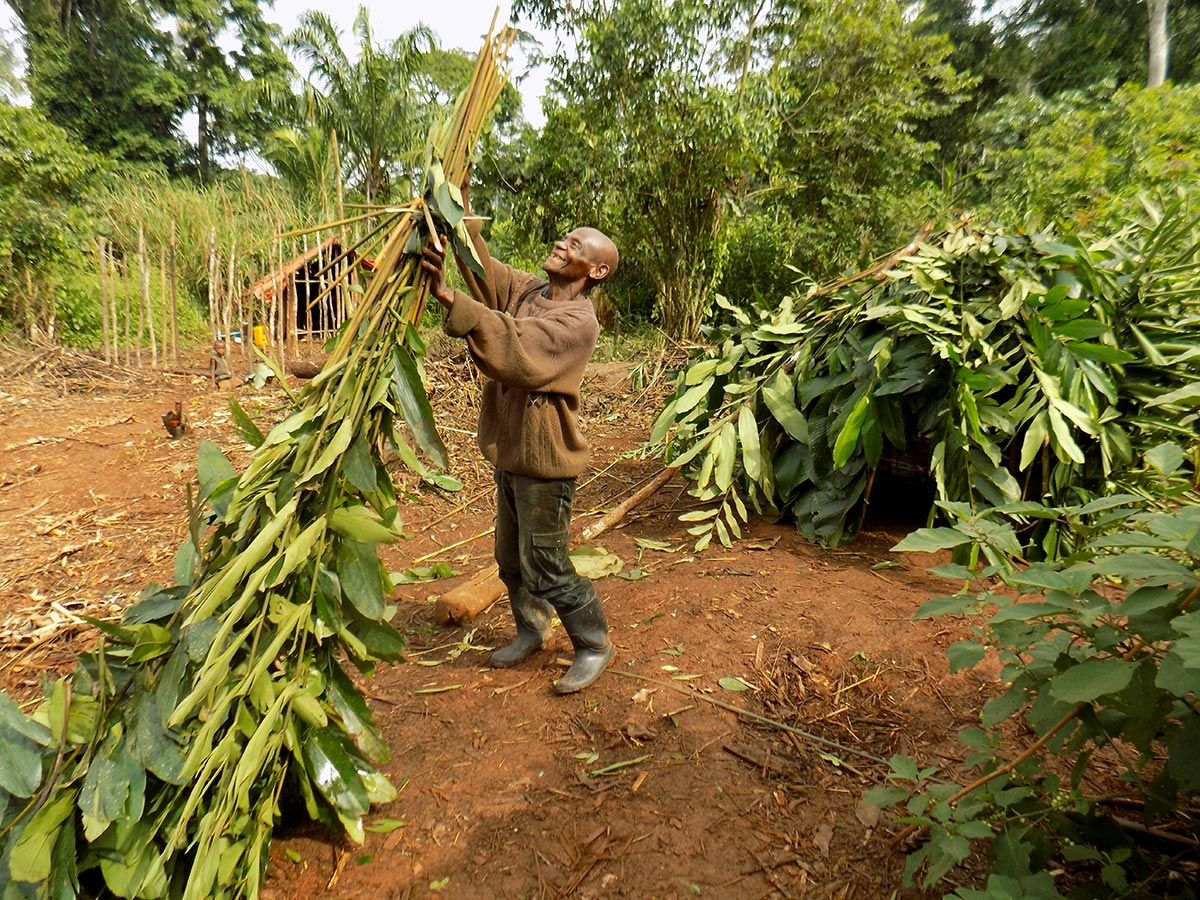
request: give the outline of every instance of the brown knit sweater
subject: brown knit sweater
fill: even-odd
[[[465,338],[470,354],[485,378],[477,438],[481,453],[496,467],[514,474],[549,479],[578,477],[586,468],[591,450],[579,428],[580,385],[600,332],[592,302],[584,296],[568,302],[553,302],[541,293],[548,285],[544,279],[492,260],[482,239],[476,236],[475,246],[488,276],[486,281],[466,278],[478,300],[458,291],[442,326],[447,335]]]

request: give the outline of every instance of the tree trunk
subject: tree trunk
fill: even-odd
[[[207,105],[206,98],[202,95],[197,95],[198,130],[197,137],[197,149],[199,176],[201,184],[207,184],[209,169],[209,140],[207,120]]]
[[[663,321],[663,329],[672,338],[686,342],[696,340],[709,303],[712,287],[708,273],[681,262],[664,266],[658,289],[659,306]]]
[[[1168,9],[1168,0],[1146,0],[1149,19],[1149,39],[1147,87],[1153,88],[1161,86],[1165,81],[1168,73],[1169,39],[1167,27]]]

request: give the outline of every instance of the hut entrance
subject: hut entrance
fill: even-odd
[[[293,346],[298,340],[322,342],[345,321],[348,311],[348,298],[343,284],[336,283],[346,267],[356,263],[354,252],[344,254],[340,241],[332,237],[321,244],[294,257],[274,271],[258,280],[250,289],[251,299],[261,304],[263,321],[267,324],[266,331],[277,341]]]

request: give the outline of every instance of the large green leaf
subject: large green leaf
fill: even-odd
[[[333,435],[317,457],[304,471],[301,476],[300,481],[305,482],[322,475],[341,458],[350,445],[356,434],[356,424],[352,417],[346,417],[339,422]]]
[[[1072,703],[1093,701],[1105,696],[1118,693],[1128,685],[1137,668],[1137,663],[1111,658],[1097,658],[1083,661],[1050,679],[1050,692],[1059,700]]]
[[[365,494],[375,492],[377,483],[377,470],[368,445],[364,435],[358,434],[350,445],[342,462],[343,471],[351,484]]]
[[[352,540],[341,540],[336,556],[338,576],[343,594],[364,617],[376,621],[382,616],[384,609],[383,585],[381,580],[380,563],[373,544],[362,543]]]
[[[919,529],[909,534],[891,549],[897,552],[934,552],[958,547],[971,542],[971,536],[953,528],[945,527]]]
[[[808,443],[808,425],[804,417],[795,407],[793,382],[782,369],[763,387],[763,397],[767,407],[776,420],[782,425],[789,437],[802,443]]]
[[[198,447],[197,468],[200,490],[200,499],[212,502],[219,516],[223,516],[228,504],[228,496],[221,502],[216,502],[221,487],[236,481],[237,474],[232,465],[216,445],[209,441],[202,441]]]
[[[373,715],[363,695],[339,665],[333,663],[328,686],[329,701],[340,717],[344,726],[366,758],[380,766],[390,760],[390,748],[380,735]]]
[[[36,792],[41,783],[42,775],[42,751],[40,746],[27,736],[10,727],[7,723],[0,721],[0,788],[19,798],[29,798]],[[7,703],[6,698],[0,697],[0,703]]]
[[[396,533],[381,522],[378,517],[369,508],[362,504],[351,504],[333,510],[329,517],[329,527],[336,532],[349,540],[364,544],[390,543],[396,539]]]
[[[398,661],[402,659],[406,644],[401,634],[388,621],[360,618],[353,618],[346,624],[346,629],[361,642],[362,646],[373,659],[388,661]]]
[[[714,480],[719,490],[726,491],[732,484],[734,471],[738,456],[738,449],[737,432],[733,421],[726,420],[722,426],[712,446],[712,451],[715,456]]]
[[[0,727],[13,734],[21,736],[40,746],[48,746],[53,740],[52,734],[47,727],[22,713],[19,708],[7,695],[4,691],[0,691]]]
[[[126,753],[123,741],[117,741],[103,753],[94,758],[80,787],[79,804],[85,836],[88,841],[95,841],[112,823],[126,814],[130,798],[131,783],[137,772],[141,772],[141,784],[144,788],[144,769]],[[137,806],[140,818],[140,802]]]
[[[833,448],[833,468],[840,468],[847,463],[858,445],[862,424],[872,400],[870,394],[864,392],[846,418],[836,437]]]
[[[75,807],[76,792],[72,789],[65,788],[55,791],[27,823],[11,848],[8,862],[9,874],[15,881],[37,883],[46,881],[50,876],[54,849],[60,830],[71,815]]]
[[[359,772],[335,729],[312,729],[304,741],[302,749],[308,771],[317,788],[344,821],[359,819],[369,810],[369,800]]]
[[[445,446],[435,427],[433,414],[414,359],[406,348],[398,345],[393,350],[393,370],[391,380],[391,395],[396,403],[398,411],[408,425],[423,452],[441,469],[448,468],[448,454]]]
[[[751,406],[747,404],[740,407],[738,419],[738,434],[741,446],[743,464],[747,477],[756,482],[761,480],[764,468],[762,459],[757,420]]]
[[[230,398],[230,407],[235,428],[240,436],[252,447],[257,448],[265,443],[266,437],[256,424],[245,411],[235,398]]]
[[[160,719],[153,693],[142,693],[133,702],[128,746],[130,755],[149,771],[168,783],[179,783],[184,761],[184,756],[178,735],[168,730]]]

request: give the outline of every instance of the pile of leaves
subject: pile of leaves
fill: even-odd
[[[962,591],[926,602],[917,616],[977,614],[983,620],[974,637],[953,645],[947,653],[953,670],[969,668],[994,651],[1001,663],[1004,692],[984,705],[980,725],[959,734],[980,777],[964,786],[939,780],[945,774],[905,756],[892,758],[890,784],[869,791],[866,800],[880,807],[896,807],[907,836],[923,830],[927,838],[909,857],[906,876],[932,886],[986,841],[993,868],[984,890],[961,889],[953,896],[972,899],[1102,897],[1195,896],[1200,883],[1196,800],[1200,792],[1200,506],[1148,509],[1143,498],[1119,494],[1078,506],[1053,509],[1028,503],[973,513],[961,504],[945,508],[950,525],[914,531],[896,549],[918,551],[965,549],[976,565],[942,565],[934,573],[964,582]],[[1032,515],[1055,522],[1071,538],[1072,554],[1061,560],[1030,562],[1023,557],[1017,527]],[[1006,724],[1019,715],[1036,737],[1020,752],[1005,747]]]
[[[705,330],[711,347],[680,373],[674,395],[655,423],[651,441],[694,482],[693,493],[712,507],[686,515],[700,549],[715,537],[725,544],[738,536],[749,505],[766,517],[791,517],[806,536],[831,546],[852,538],[860,524],[877,475],[916,474],[930,486],[930,499],[981,509],[1027,499],[1053,506],[1072,505],[1121,490],[1164,497],[1193,491],[1200,447],[1195,434],[1200,395],[1200,225],[1182,204],[1161,211],[1147,202],[1143,218],[1115,235],[1096,238],[1013,232],[964,220],[916,242],[866,272],[783,299],[776,306],[743,309],[720,297],[723,319]],[[1038,520],[1025,538],[1055,556],[1060,534],[1053,520]]]
[[[368,675],[377,661],[398,659],[403,645],[385,601],[392,585],[377,548],[401,535],[396,496],[379,451],[389,444],[417,471],[439,481],[417,454],[444,468],[446,451],[436,431],[418,366],[423,347],[415,330],[429,289],[418,252],[434,231],[450,237],[462,259],[472,258],[457,187],[505,79],[500,67],[512,38],[507,31],[487,41],[453,116],[430,136],[423,198],[384,216],[373,232],[381,246],[362,300],[331,348],[323,369],[294,400],[294,411],[266,435],[234,404],[241,433],[257,450],[240,476],[213,444],[201,444],[198,463],[199,491],[190,506],[190,535],[176,556],[173,587],[150,586],[119,624],[95,621],[104,638],[70,675],[52,683],[30,716],[0,693],[0,878],[4,897],[71,897],[108,891],[120,897],[177,898],[258,897],[273,829],[286,802],[361,843],[369,805],[392,800],[397,792],[379,770],[389,753],[344,660]]]

